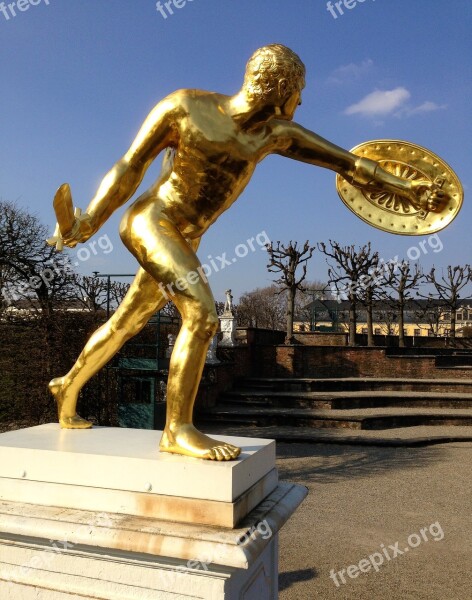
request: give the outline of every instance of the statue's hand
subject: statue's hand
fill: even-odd
[[[70,232],[64,235],[62,239],[65,246],[73,248],[79,243],[84,243],[95,233],[90,214],[80,212],[80,209],[76,209],[74,224]]]
[[[62,236],[59,225],[57,222],[53,236],[48,239],[47,243],[52,246],[55,245],[58,252],[62,251],[64,245],[73,248],[79,243],[82,243],[88,240],[95,232],[90,214],[84,213],[82,214],[80,209],[76,208],[74,215],[74,223],[70,231],[66,234]]]
[[[411,200],[414,207],[421,210],[428,211],[439,212],[442,208],[448,197],[446,193],[434,183],[427,180],[413,180],[411,183],[411,187],[412,195]]]

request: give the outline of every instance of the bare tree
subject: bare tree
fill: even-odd
[[[390,336],[397,335],[398,329],[397,314],[395,310],[383,310],[377,311],[376,316],[376,321],[380,324],[384,334]]]
[[[438,336],[441,326],[444,322],[444,317],[445,307],[443,303],[429,295],[426,300],[416,300],[415,303],[418,308],[414,312],[417,324],[420,329],[426,329],[431,336]]]
[[[418,288],[418,284],[424,279],[424,275],[416,263],[413,268],[407,260],[386,265],[385,280],[387,285],[394,294],[394,296],[388,295],[387,300],[397,313],[399,336],[399,347],[405,347],[404,325],[405,321],[405,309],[407,302],[413,298],[412,291]]]
[[[75,275],[66,254],[57,254],[55,249],[46,245],[49,230],[34,215],[12,203],[1,201],[0,206],[0,293],[5,310],[0,321],[0,417],[12,422],[16,420],[21,423],[54,418],[53,405],[47,391],[47,383],[55,373],[70,365],[72,357],[77,351],[77,344],[82,345],[91,319],[76,318],[78,314],[65,310],[76,294]]]
[[[224,313],[225,309],[226,303],[222,301],[215,301],[215,308],[218,315],[220,316]],[[234,306],[234,310],[237,311],[237,306]]]
[[[306,279],[307,262],[312,256],[315,248],[306,241],[303,248],[299,249],[297,242],[290,241],[287,247],[279,241],[277,241],[276,247],[272,242],[266,246],[267,251],[270,257],[267,267],[269,272],[280,273],[280,277],[275,282],[281,286],[281,291],[286,290],[287,294],[286,323],[286,335],[285,344],[293,343],[293,326],[296,294],[298,290],[303,290],[302,282]],[[297,278],[297,268],[302,265],[302,274]]]
[[[378,252],[372,252],[370,242],[356,250],[354,245],[342,247],[338,242],[329,240],[330,249],[323,243],[318,243],[318,249],[327,256],[329,283],[332,283],[339,297],[349,300],[349,345],[355,345],[356,341],[357,319],[357,310],[360,303],[366,307],[368,323],[368,337],[370,344],[373,344],[373,335],[372,328],[373,294],[377,281],[378,275],[376,271],[379,261]]]
[[[434,266],[425,277],[426,281],[434,286],[436,293],[436,297],[441,300],[450,313],[450,337],[454,342],[456,335],[456,313],[460,305],[460,293],[472,280],[472,270],[469,264],[462,266],[448,266],[446,272],[439,278],[437,275]]]
[[[281,330],[284,326],[284,319],[286,312],[286,300],[284,296],[280,294],[280,289],[277,285],[273,285],[263,288],[259,288],[241,295],[237,308],[237,316],[239,325],[249,327],[257,327],[275,330]]]
[[[82,304],[85,309],[95,312],[105,308],[107,304],[108,292],[107,287],[107,282],[105,279],[93,276],[93,277],[76,274],[74,277],[75,291],[75,295],[78,302]]]
[[[66,254],[56,254],[55,249],[46,245],[45,241],[48,236],[47,228],[33,215],[20,208],[13,203],[0,201],[0,293],[3,298],[3,304],[11,304],[19,300],[34,300],[33,306],[38,304],[44,316],[49,314],[57,301],[70,297],[74,286],[74,273]]]
[[[367,345],[370,347],[374,346],[374,333],[373,329],[374,317],[374,305],[379,296],[378,270],[379,264],[379,257],[378,252],[371,252],[369,243],[364,256],[362,259],[361,265],[364,272],[361,275],[359,280],[360,284],[358,291],[358,298],[361,305],[365,308],[366,314],[367,336]]]
[[[112,281],[110,288],[110,299],[111,305],[117,307],[122,302],[128,291],[131,285],[128,283],[117,281]]]

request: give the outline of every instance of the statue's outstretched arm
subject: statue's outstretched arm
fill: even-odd
[[[407,198],[415,205],[428,204],[429,210],[433,210],[443,199],[441,193],[435,193],[434,186],[431,182],[419,180],[413,181],[398,177],[382,169],[376,161],[353,154],[295,123],[279,121],[273,127],[273,152],[301,161],[330,169],[338,173],[351,184],[361,188],[370,187],[399,194]]]

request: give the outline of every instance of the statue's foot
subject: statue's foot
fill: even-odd
[[[77,415],[75,411],[76,398],[69,395],[65,389],[64,382],[64,378],[56,378],[51,381],[48,386],[57,403],[59,423],[61,428],[70,429],[86,429],[92,427],[92,423]]]
[[[222,442],[211,438],[198,431],[192,424],[185,424],[171,429],[167,427],[164,431],[160,443],[160,450],[163,452],[169,452],[203,459],[223,461],[224,460],[234,460],[239,456],[241,449],[228,443]]]
[[[87,429],[92,427],[92,422],[86,420],[81,417],[77,414],[71,417],[59,417],[59,423],[62,429]]]

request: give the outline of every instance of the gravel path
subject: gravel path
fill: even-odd
[[[421,448],[389,448],[277,443],[280,479],[306,485],[309,489],[309,495],[280,533],[280,600],[388,600],[472,600],[472,594],[472,515],[472,443],[453,443]],[[378,552],[374,560],[380,561],[384,547],[391,560],[383,556],[384,564],[365,573],[351,569],[352,578],[344,571],[345,584],[337,575],[339,588],[330,577],[330,571],[338,572]],[[397,541],[403,554],[393,558],[396,550],[390,549]],[[362,563],[364,570],[368,569],[368,563]]]

